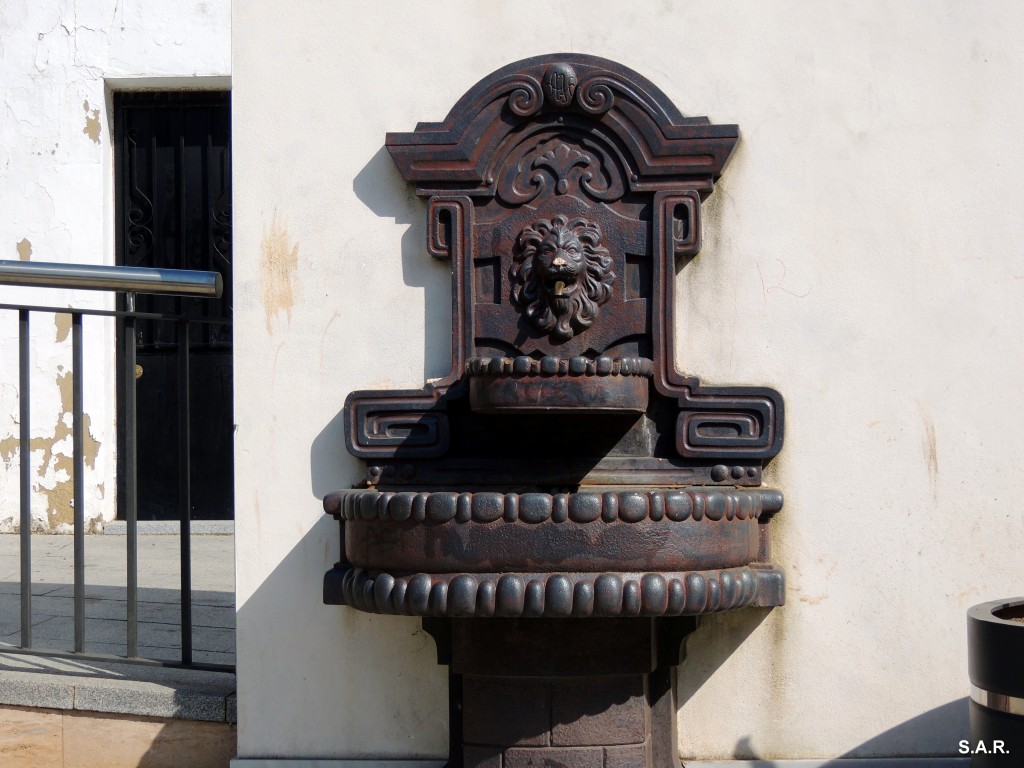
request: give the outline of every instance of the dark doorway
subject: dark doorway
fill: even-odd
[[[115,131],[116,255],[118,264],[169,269],[215,270],[223,276],[224,292],[221,299],[136,296],[135,311],[188,317],[188,361],[191,509],[192,519],[233,519],[233,480],[230,94],[225,92],[119,92],[114,95]],[[137,413],[138,520],[168,520],[179,518],[179,344],[186,326],[173,320],[139,319],[135,323]],[[119,478],[124,477],[124,415],[119,413]],[[124,401],[124,383],[118,377],[119,408]],[[119,327],[119,350],[123,349],[124,326]],[[119,481],[119,500],[124,499],[123,484]],[[119,517],[124,517],[124,506],[119,502]]]

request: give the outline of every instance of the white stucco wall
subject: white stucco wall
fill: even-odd
[[[337,529],[320,512],[319,497],[358,478],[358,465],[343,449],[340,411],[347,392],[363,387],[414,387],[448,369],[448,272],[424,253],[424,205],[406,188],[383,149],[384,133],[440,119],[473,82],[504,64],[536,54],[572,50],[614,59],[650,78],[686,113],[740,125],[743,138],[705,209],[704,250],[678,277],[681,312],[677,343],[688,370],[711,383],[768,384],[787,399],[787,444],[766,478],[788,498],[775,523],[775,558],[789,574],[788,606],[709,618],[689,643],[689,659],[680,674],[680,750],[686,757],[781,757],[953,754],[966,732],[965,608],[976,602],[1024,592],[1020,563],[1024,526],[1016,502],[1024,489],[1024,431],[1019,430],[1022,366],[1024,154],[1019,148],[1024,118],[1024,7],[1010,2],[701,2],[632,6],[610,0],[579,2],[327,4],[303,1],[236,3],[234,41],[236,328],[236,358],[240,755],[245,756],[442,756],[445,749],[446,678],[416,621],[320,605],[320,578],[337,556]]]
[[[114,211],[111,91],[146,87],[228,87],[230,68],[230,0],[4,0],[0,5],[0,259],[114,264]],[[32,379],[33,517],[42,528],[71,520],[71,356],[70,315],[34,314],[33,319]],[[86,437],[86,517],[111,519],[115,515],[115,350],[113,321],[87,317],[83,324]],[[0,311],[0,508],[0,527],[9,528],[18,518],[18,373],[17,312]],[[112,309],[114,299],[94,292],[0,289],[0,302]]]

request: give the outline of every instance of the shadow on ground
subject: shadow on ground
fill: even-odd
[[[233,665],[235,654],[235,596],[233,592],[193,590],[192,622],[193,662]],[[138,588],[138,633],[139,653],[142,657],[173,662],[181,660],[181,613],[180,592],[176,589]],[[87,584],[85,588],[85,652],[123,656],[127,653],[127,591],[125,587]],[[40,651],[74,651],[74,589],[72,584],[52,583],[33,583],[32,588],[32,649]],[[21,641],[20,586],[18,582],[0,582],[0,652],[7,646],[19,646]]]

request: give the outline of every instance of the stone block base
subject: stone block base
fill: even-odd
[[[451,667],[451,741],[449,768],[677,768],[672,668],[678,662],[682,638],[696,626],[693,619],[637,619],[485,619],[425,620],[424,626],[438,640],[439,660]]]

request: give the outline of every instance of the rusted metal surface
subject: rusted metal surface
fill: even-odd
[[[578,415],[628,411],[643,413],[648,405],[648,381],[636,376],[609,376],[602,379],[584,378],[492,375],[488,373],[470,376],[470,406],[476,413],[570,413]]]
[[[571,572],[548,574],[532,572],[454,573],[420,572],[410,576],[394,576],[390,571],[350,568],[331,575],[324,585],[328,601],[344,604],[372,613],[441,617],[566,617],[691,616],[751,606],[770,607],[780,604],[783,594],[783,573],[775,565],[756,564],[723,570],[635,572]]]
[[[372,612],[420,616],[437,639],[441,661],[452,664],[452,765],[530,766],[537,763],[673,765],[671,666],[678,662],[679,644],[700,614],[784,602],[784,575],[770,560],[770,520],[783,506],[781,493],[760,488],[763,467],[783,446],[783,400],[770,387],[708,386],[681,372],[674,345],[676,270],[701,246],[701,201],[713,191],[739,136],[738,127],[682,115],[653,83],[616,63],[580,54],[559,54],[520,61],[486,77],[464,96],[441,123],[421,123],[413,132],[388,134],[386,144],[401,174],[426,202],[428,254],[452,264],[452,365],[447,375],[417,390],[353,392],[344,405],[348,451],[367,462],[365,484],[324,498],[324,507],[341,525],[342,559],[324,580],[324,601]],[[624,671],[623,636],[658,656]],[[602,712],[607,726],[589,727],[583,700]],[[498,691],[511,696],[510,719],[495,715]],[[590,676],[576,687],[563,679],[576,674]],[[652,734],[650,722],[662,723],[665,733]],[[522,650],[537,647],[543,663]]]
[[[430,492],[355,490],[338,494],[336,515],[346,524],[346,559],[354,566],[370,570],[391,570],[397,573],[522,571],[539,573],[615,571],[678,571],[731,568],[756,562],[760,544],[760,517],[769,517],[777,509],[778,493],[750,489],[691,488],[669,491],[628,490],[568,493]]]

